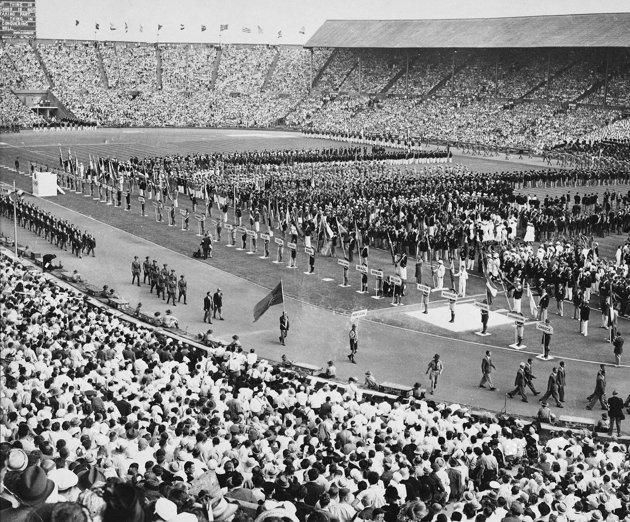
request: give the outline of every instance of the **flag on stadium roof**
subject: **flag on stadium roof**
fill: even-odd
[[[110,31],[115,31],[116,29],[115,25],[112,23],[110,23]]]
[[[254,322],[256,322],[270,307],[284,302],[282,280],[278,284],[271,292],[255,305],[253,312],[254,316]]]
[[[300,34],[304,35],[305,33],[305,26],[302,26],[299,31],[299,35]]]
[[[75,26],[78,26],[79,24],[79,20],[75,19]]]
[[[201,32],[207,31],[205,30],[207,29],[205,25],[201,25]]]
[[[184,24],[180,24],[180,31],[185,29],[185,25]]]
[[[257,28],[258,34],[263,34],[263,29],[262,27],[258,25]]]
[[[141,24],[139,27],[139,31],[142,32],[143,32],[143,27]]]
[[[99,23],[95,23],[95,29],[97,32],[100,28]]]
[[[251,33],[251,29],[249,27],[243,26],[242,28],[242,32],[245,33]]]
[[[220,24],[220,29],[219,27],[220,32],[228,30],[228,24]]]
[[[280,29],[277,34],[277,38],[282,38],[282,32]]]
[[[129,32],[128,31],[128,26],[127,22],[125,22],[124,27],[125,29],[125,33]]]
[[[163,27],[163,25],[159,24],[158,23],[157,30],[160,31]]]

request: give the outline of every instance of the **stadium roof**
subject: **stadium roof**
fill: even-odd
[[[393,20],[327,20],[306,43],[304,47],[379,48],[513,48],[568,47],[630,47],[630,13],[592,14],[512,17],[499,18],[449,19]]]

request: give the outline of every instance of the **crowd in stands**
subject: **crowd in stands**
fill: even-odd
[[[412,398],[386,399],[374,397],[357,387],[355,378],[343,386],[333,382],[318,384],[280,365],[273,366],[236,341],[227,346],[213,341],[207,351],[120,318],[89,303],[83,296],[5,257],[0,261],[2,342],[5,363],[0,368],[3,431],[0,441],[0,516],[5,520],[149,521],[261,521],[268,520],[323,522],[362,520],[408,521],[511,520],[604,521],[625,520],[630,514],[630,471],[626,445],[613,441],[606,442],[568,431],[542,436],[539,423],[505,416],[474,416],[465,408]]]
[[[418,138],[476,143],[484,146],[532,149],[538,153],[544,148],[581,137],[619,118],[620,111],[598,107],[563,107],[601,80],[605,68],[598,51],[540,52],[521,50],[463,51],[423,50],[411,52],[371,50],[316,49],[312,51],[295,47],[190,45],[95,42],[39,42],[35,44],[50,74],[54,93],[80,120],[115,126],[220,126],[267,127],[281,124],[327,132],[411,134]],[[32,46],[26,42],[5,42],[0,49],[0,70],[6,87],[48,87],[48,82]],[[630,91],[623,57],[610,53],[608,103],[615,106],[621,93]],[[14,103],[5,110],[8,118],[29,126],[33,121]],[[603,100],[603,83],[586,99],[591,103]],[[506,101],[517,99],[533,89],[529,102],[506,106]],[[386,89],[393,98],[375,100],[372,96]],[[434,89],[431,99],[423,98]]]

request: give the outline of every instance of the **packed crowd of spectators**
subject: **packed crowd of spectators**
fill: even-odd
[[[277,520],[318,522],[362,520],[409,521],[482,520],[624,520],[630,513],[630,473],[625,445],[565,432],[542,438],[538,424],[510,417],[474,417],[463,407],[413,399],[366,399],[353,378],[347,385],[316,384],[279,365],[275,367],[235,341],[227,346],[211,342],[208,352],[112,315],[36,272],[6,258],[1,260],[3,345],[6,364],[1,365],[2,432],[0,450],[2,520],[143,521],[147,520],[216,522]]]
[[[390,98],[375,103],[367,97],[340,96],[335,99],[315,106],[315,110],[305,102],[302,109],[295,112],[288,120],[291,124],[306,126],[320,132],[337,133],[344,132],[349,133],[390,134],[417,138],[423,141],[442,141],[474,143],[499,147],[506,147],[535,150],[538,154],[547,146],[554,145],[592,131],[620,117],[621,111],[581,107],[561,112],[554,105],[537,103],[522,103],[507,109],[502,102],[487,100],[464,102],[456,98],[444,97],[434,97],[425,100],[419,99]]]
[[[561,103],[570,102],[602,78],[606,68],[597,51],[535,52],[523,50],[460,51],[426,50],[410,52],[376,50],[316,49],[312,51],[296,47],[183,45],[100,42],[37,42],[37,46],[54,84],[53,91],[80,120],[115,126],[213,126],[270,127],[280,123],[327,132],[410,134],[417,138],[475,143],[486,146],[540,150],[582,136],[610,123],[621,116],[620,110],[584,106],[561,108]],[[0,49],[0,69],[5,87],[47,87],[46,78],[31,44],[19,42],[3,43]],[[609,88],[611,103],[627,83],[622,57],[611,53]],[[534,101],[509,105],[508,100],[519,98],[534,87],[538,87],[528,98]],[[374,96],[389,85],[390,98],[376,100]],[[592,101],[602,94],[602,86],[592,94]],[[423,97],[434,88],[436,93],[428,100]],[[21,110],[17,120],[29,123]],[[10,117],[14,107],[4,109]]]

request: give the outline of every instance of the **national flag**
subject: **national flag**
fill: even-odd
[[[392,258],[392,262],[396,267],[395,256],[394,251],[391,239],[388,231],[387,234],[388,242],[391,258]]]
[[[115,31],[116,29],[115,25],[112,23],[110,23],[110,31]]]
[[[201,32],[202,32],[206,31],[207,27],[205,25],[201,25]]]
[[[282,32],[280,29],[277,33],[277,38],[282,38]]]
[[[158,23],[157,30],[158,31],[160,31],[163,27],[163,25],[159,24]]]
[[[139,31],[142,32],[143,32],[143,27],[141,24],[139,27]]]
[[[220,24],[219,30],[220,32],[227,31],[228,29],[228,24]]]
[[[125,33],[129,32],[128,31],[128,25],[126,21],[124,25]]]
[[[253,312],[255,322],[271,307],[275,305],[280,304],[284,302],[283,290],[282,281],[278,284],[271,292],[255,305]]]
[[[529,299],[530,314],[534,317],[537,317],[538,313],[538,309],[533,295],[531,291],[531,289],[528,284],[527,291],[527,296]]]
[[[76,20],[75,18],[75,26],[78,26],[79,24],[79,20]]]
[[[299,31],[299,35],[300,34],[304,35],[305,33],[305,26],[302,26]]]
[[[355,239],[357,248],[357,252],[358,252],[361,246],[360,241],[361,237],[360,236],[359,229],[355,219]]]
[[[258,25],[257,28],[258,35],[259,34],[263,34],[263,32],[264,32],[262,27]]]
[[[245,33],[251,33],[251,29],[249,27],[243,26],[242,28],[242,32]]]
[[[95,23],[95,31],[99,31],[100,30],[100,26],[99,23]]]
[[[185,29],[185,25],[184,24],[180,24],[180,31]]]
[[[346,228],[339,222],[337,218],[335,218],[336,220],[337,227],[338,233],[340,238],[342,238],[348,234],[348,232]]]
[[[491,283],[489,278],[486,278],[486,288],[487,290],[493,298],[497,296],[498,291]]]

